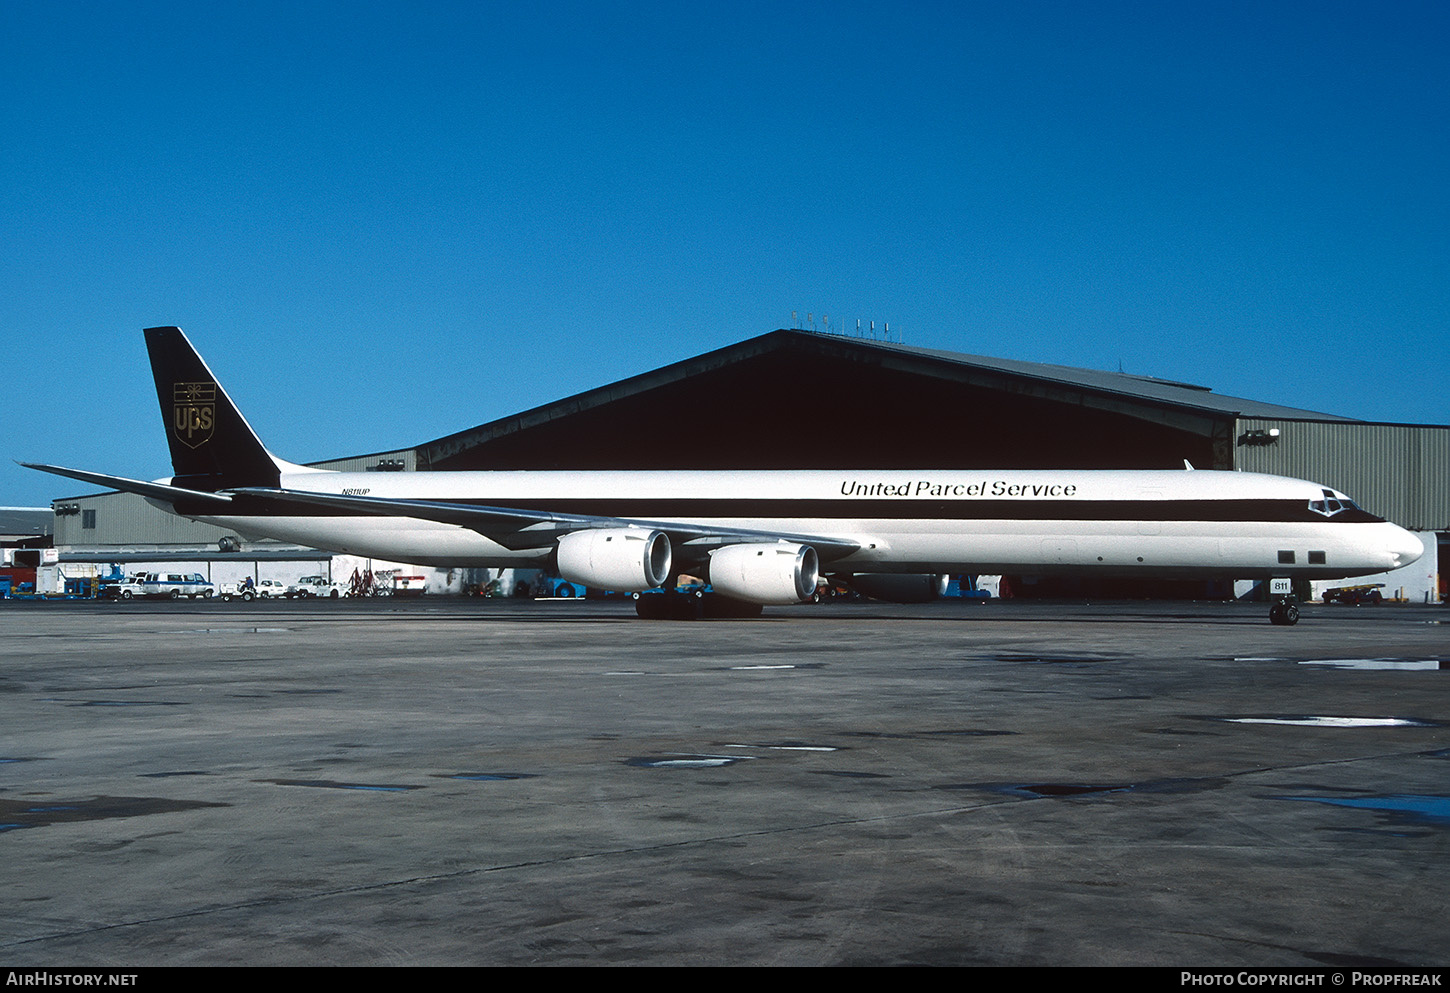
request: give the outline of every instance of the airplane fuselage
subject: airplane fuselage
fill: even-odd
[[[471,472],[361,473],[315,471],[282,473],[281,490],[511,508],[796,535],[825,535],[859,547],[829,563],[828,572],[1096,574],[1142,576],[1341,578],[1383,572],[1408,564],[1423,551],[1417,538],[1313,482],[1243,472],[1102,470],[922,470]],[[239,500],[236,515],[217,516],[179,501],[175,511],[253,537],[268,537],[347,554],[444,567],[504,567],[542,564],[552,552],[551,541],[533,548],[507,547],[469,528],[410,517],[384,516],[334,508]]]

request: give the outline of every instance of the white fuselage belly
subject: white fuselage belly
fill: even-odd
[[[557,512],[599,514],[636,520],[677,522],[789,535],[809,535],[856,541],[861,550],[827,564],[827,572],[1105,573],[1150,576],[1237,577],[1263,575],[1339,578],[1387,571],[1414,559],[1420,543],[1397,526],[1377,520],[1351,522],[1326,515],[1300,514],[1310,519],[1254,519],[1288,514],[1324,495],[1317,483],[1248,473],[1193,471],[812,470],[808,471],[719,471],[306,473],[283,475],[282,489],[513,508],[546,506]],[[467,528],[410,518],[366,516],[321,510],[313,516],[198,517],[250,537],[266,537],[383,560],[451,567],[505,567],[538,564],[549,550],[510,550]]]

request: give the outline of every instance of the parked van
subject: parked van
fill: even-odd
[[[173,600],[182,597],[210,599],[214,594],[215,587],[200,574],[189,574],[153,572],[146,574],[139,584],[140,595],[151,597],[168,597]]]

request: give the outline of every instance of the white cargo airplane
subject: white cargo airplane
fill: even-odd
[[[1269,475],[1218,471],[1061,470],[537,471],[334,472],[292,464],[270,454],[178,327],[159,327],[145,332],[176,476],[149,482],[41,464],[26,466],[140,495],[164,511],[238,532],[384,560],[452,567],[544,567],[587,587],[634,592],[673,587],[681,572],[705,576],[724,602],[758,614],[761,605],[795,603],[813,595],[822,571],[873,597],[904,602],[931,598],[949,572],[1183,578],[1270,578],[1278,581],[1374,574],[1408,565],[1424,552],[1416,536],[1359,508],[1343,494],[1315,483]],[[1299,613],[1291,595],[1276,598],[1270,613],[1274,623],[1294,624]],[[658,615],[665,597],[638,597],[641,616]]]

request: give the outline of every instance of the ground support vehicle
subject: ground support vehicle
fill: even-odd
[[[1332,588],[1324,591],[1322,597],[1324,603],[1339,602],[1357,606],[1363,604],[1379,604],[1384,598],[1380,591],[1386,584],[1362,584],[1358,585]]]
[[[978,588],[975,575],[964,575],[952,575],[942,596],[946,597],[978,602],[985,602],[991,598],[991,592]]]
[[[351,595],[351,590],[348,584],[330,582],[326,577],[318,575],[302,577],[297,583],[288,586],[283,595],[289,598],[306,598],[310,597],[335,598]]]
[[[583,585],[571,583],[567,580],[552,576],[541,576],[535,585],[535,597],[544,599],[557,598],[568,599],[586,596],[586,589]]]
[[[224,601],[229,601],[233,599],[240,599],[246,602],[250,602],[258,595],[254,587],[249,585],[233,583],[220,583],[217,588],[217,596]]]
[[[110,584],[103,588],[101,596],[108,599],[129,599],[146,595],[142,584],[145,578],[145,574],[136,574],[125,578],[119,582]]]
[[[189,574],[154,572],[134,576],[122,583],[108,587],[108,596],[129,600],[134,597],[161,597],[176,599],[183,597],[209,599],[215,595],[215,586],[198,573]]]

